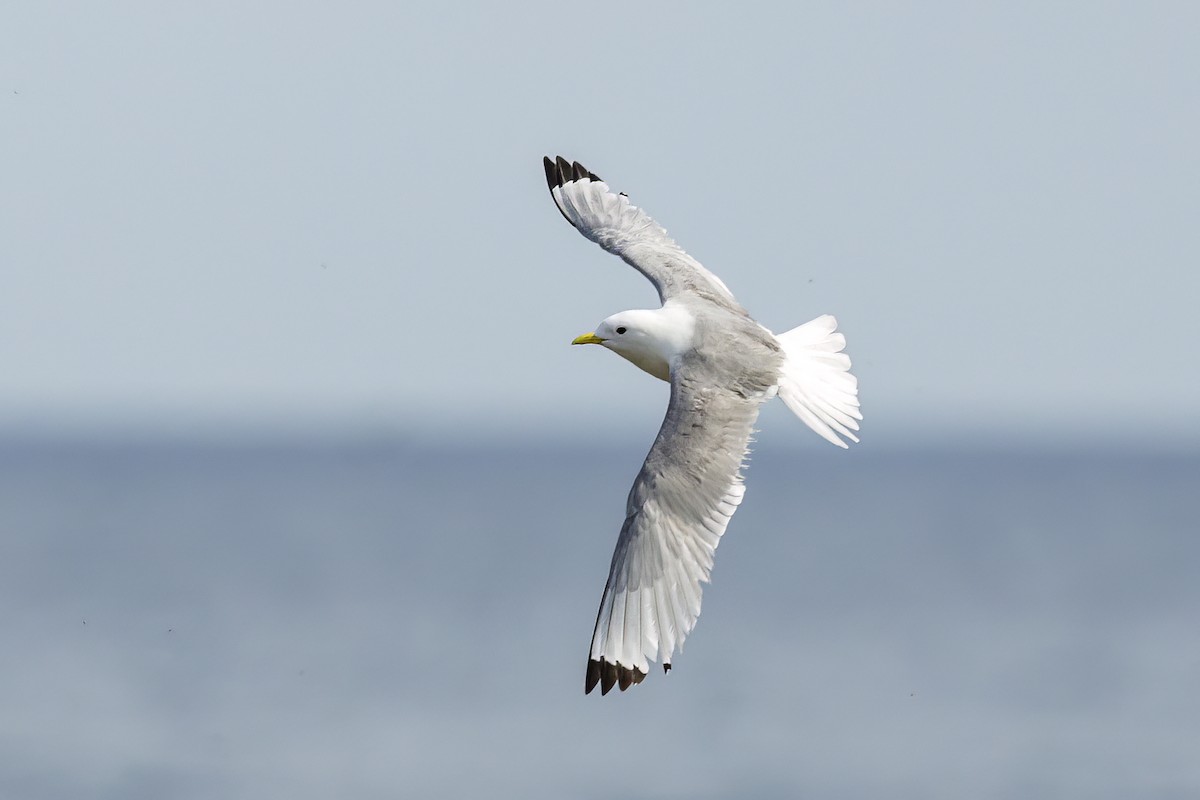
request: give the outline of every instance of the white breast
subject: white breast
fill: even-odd
[[[614,351],[639,368],[655,377],[665,381],[669,381],[669,365],[667,361],[657,354],[644,352],[632,352]]]

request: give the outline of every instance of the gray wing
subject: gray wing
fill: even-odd
[[[545,156],[544,163],[547,181],[552,197],[563,216],[586,237],[624,260],[648,278],[655,286],[662,302],[684,293],[698,295],[728,309],[745,313],[722,281],[679,247],[649,215],[630,203],[626,195],[612,191],[606,183],[577,162],[571,164],[560,156],[554,161]]]
[[[692,352],[672,369],[670,402],[664,422],[629,495],[626,518],[613,557],[592,640],[584,691],[590,692],[599,682],[605,695],[616,683],[622,690],[645,679],[651,659],[660,661],[669,670],[671,658],[695,625],[701,609],[701,584],[709,580],[715,549],[745,491],[740,472],[760,403],[766,398],[772,371],[763,372],[764,381],[747,383],[745,374],[735,383],[716,381],[705,358]]]

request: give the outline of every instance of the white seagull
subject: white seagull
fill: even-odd
[[[842,436],[857,443],[860,415],[856,380],[834,317],[825,315],[777,336],[751,318],[720,279],[683,251],[651,217],[577,162],[544,158],[548,189],[561,213],[581,234],[633,266],[656,286],[662,308],[624,311],[604,319],[594,331],[575,338],[572,344],[600,344],[671,386],[669,403],[661,429],[632,487],[594,629],[585,679],[585,694],[599,684],[604,695],[617,684],[622,691],[646,678],[650,661],[661,661],[665,672],[701,613],[701,584],[708,582],[716,547],[744,493],[742,467],[760,405],[778,394],[789,409],[824,439],[846,449]]]

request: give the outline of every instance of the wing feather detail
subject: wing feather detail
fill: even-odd
[[[587,238],[626,261],[650,280],[657,290],[662,302],[684,293],[700,296],[742,315],[746,313],[723,282],[674,242],[663,228],[641,209],[631,204],[626,194],[615,192],[602,180],[577,162],[571,163],[559,156],[555,161],[545,156],[544,167],[550,192],[561,215]]]
[[[744,495],[741,470],[762,396],[749,397],[689,377],[686,358],[682,366],[672,369],[671,397],[662,427],[632,487],[627,504],[627,514],[613,557],[592,640],[584,689],[589,692],[599,684],[603,694],[617,686],[622,690],[646,677],[651,661],[661,661],[666,669],[696,623],[701,610],[702,584],[710,580],[715,550]]]

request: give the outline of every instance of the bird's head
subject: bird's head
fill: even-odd
[[[607,318],[597,325],[595,331],[575,338],[571,344],[598,344],[616,352],[628,352],[641,349],[647,344],[646,330],[637,317],[636,312],[622,312]]]
[[[669,312],[665,309],[624,311],[606,318],[597,326],[595,331],[575,338],[571,344],[598,344],[622,356],[647,372],[664,380],[669,380],[669,363],[691,344],[692,324],[690,315],[683,316]]]

